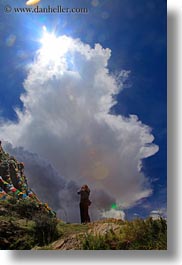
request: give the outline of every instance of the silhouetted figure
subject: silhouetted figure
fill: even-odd
[[[91,203],[90,199],[89,201],[90,190],[87,185],[84,185],[82,186],[80,191],[78,191],[78,194],[80,194],[80,211],[81,223],[86,223],[90,222],[90,217],[88,211],[88,209]]]
[[[2,152],[2,143],[0,139],[0,152]]]

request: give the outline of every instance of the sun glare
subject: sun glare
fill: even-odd
[[[43,27],[43,33],[42,37],[40,41],[42,45],[40,52],[41,52],[41,56],[48,62],[55,62],[65,55],[70,47],[71,43],[71,39],[66,36],[65,35],[57,37],[54,32],[49,33],[44,25]]]

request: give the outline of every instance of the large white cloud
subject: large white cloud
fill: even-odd
[[[12,143],[14,147],[22,146],[26,149],[48,160],[66,180],[71,180],[80,185],[87,183],[93,189],[102,190],[116,199],[117,204],[124,208],[132,206],[139,200],[148,196],[152,193],[147,177],[141,172],[142,160],[158,152],[158,147],[153,144],[154,137],[151,133],[151,128],[139,121],[137,116],[132,115],[128,118],[109,114],[111,107],[117,103],[114,99],[122,88],[122,75],[125,79],[128,73],[123,70],[119,84],[117,77],[108,72],[108,63],[112,50],[103,48],[97,43],[94,48],[70,37],[62,36],[55,40],[58,41],[49,55],[43,47],[38,51],[34,62],[29,68],[28,74],[24,83],[25,93],[20,96],[24,107],[24,111],[16,110],[19,122],[15,123],[10,122],[1,124],[0,137]]]

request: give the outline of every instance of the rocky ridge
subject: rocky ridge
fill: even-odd
[[[28,185],[27,179],[24,173],[24,163],[22,162],[17,161],[16,157],[11,156],[3,150],[0,140],[0,201],[9,200],[14,199],[15,201],[20,200],[29,200],[35,203],[37,207],[42,208],[42,210],[48,213],[53,216],[55,215],[55,214],[47,204],[40,201],[37,196],[33,191]]]

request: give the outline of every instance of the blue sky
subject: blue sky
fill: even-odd
[[[22,103],[20,99],[20,94],[24,92],[22,84],[27,75],[27,66],[34,61],[35,53],[40,46],[39,40],[42,33],[42,26],[45,25],[49,31],[54,29],[57,35],[65,34],[73,38],[80,38],[82,42],[87,43],[92,47],[96,43],[100,43],[102,47],[111,49],[111,56],[108,66],[110,73],[116,73],[122,69],[131,71],[128,79],[124,83],[124,88],[116,97],[117,103],[110,111],[115,115],[121,115],[128,118],[130,114],[137,115],[142,122],[152,128],[152,133],[155,138],[154,143],[159,146],[159,150],[155,155],[143,160],[143,165],[142,170],[149,179],[153,191],[152,195],[139,201],[136,206],[129,209],[127,213],[130,219],[136,213],[143,217],[149,214],[151,210],[166,209],[167,175],[167,130],[167,105],[166,42],[166,1],[162,0],[154,0],[150,1],[144,0],[108,0],[88,1],[84,0],[70,1],[61,1],[61,5],[67,7],[88,7],[89,14],[18,14],[13,12],[6,14],[2,9],[7,3],[13,7],[23,7],[25,1],[16,1],[16,6],[12,0],[8,1],[1,1],[0,34],[0,47],[1,51],[0,58],[0,88],[1,92],[0,103],[0,109],[1,119],[7,120],[16,121],[17,117],[14,111],[14,107],[22,108]],[[43,7],[50,3],[50,1],[42,0],[39,5]],[[51,2],[51,6],[56,6],[60,1],[56,0]]]

